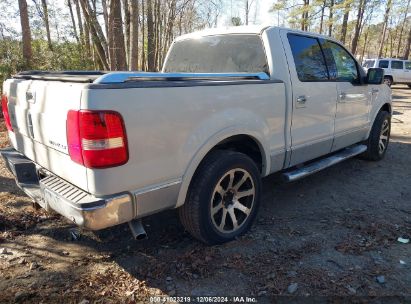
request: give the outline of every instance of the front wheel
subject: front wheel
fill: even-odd
[[[180,219],[185,229],[202,242],[209,244],[219,244],[232,240],[246,232],[250,227],[256,215],[260,200],[261,182],[259,170],[253,160],[244,154],[231,151],[219,150],[213,152],[202,162],[191,183],[185,204],[179,210]]]
[[[377,116],[372,127],[367,144],[367,151],[362,155],[364,159],[375,161],[381,160],[384,157],[388,147],[390,137],[391,125],[391,115],[385,111],[380,111]]]

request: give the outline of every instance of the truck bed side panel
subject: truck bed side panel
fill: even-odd
[[[113,110],[122,114],[124,120],[128,139],[128,146],[130,155],[128,163],[119,167],[97,170],[87,169],[89,192],[100,195],[140,189],[149,186],[182,179],[190,163],[202,146],[224,130],[236,130],[241,134],[245,130],[255,136],[260,141],[268,157],[284,153],[284,132],[285,100],[283,83],[261,82],[254,84],[197,86],[165,87],[154,88],[92,89],[83,92],[82,108],[87,109]]]

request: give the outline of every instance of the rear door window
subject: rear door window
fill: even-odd
[[[328,81],[329,77],[325,61],[319,42],[316,38],[298,35],[296,34],[288,34],[288,38],[292,52],[297,73],[299,80],[303,82],[320,81]]]
[[[381,68],[388,68],[389,62],[388,60],[381,60],[380,62],[379,60],[379,64],[378,67]]]
[[[394,69],[401,69],[402,71],[403,67],[403,61],[393,61],[395,60],[391,61],[391,68]]]
[[[407,62],[405,62],[405,67],[407,70],[411,70],[411,62],[409,61]]]

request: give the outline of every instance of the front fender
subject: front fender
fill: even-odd
[[[377,96],[375,101],[373,102],[372,107],[370,113],[370,127],[367,134],[367,138],[368,138],[372,128],[374,122],[376,117],[381,109],[385,104],[389,104],[392,113],[392,93],[391,88],[384,84],[381,84],[379,88],[379,92]]]

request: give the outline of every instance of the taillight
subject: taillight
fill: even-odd
[[[2,111],[6,126],[9,131],[13,131],[9,114],[8,107],[8,99],[6,95],[3,95],[1,100],[2,110]]]
[[[104,168],[122,165],[128,161],[128,154],[127,141],[123,119],[119,113],[112,111],[83,111],[85,110],[76,111],[72,110],[68,112],[67,121],[67,137],[69,154],[72,160],[89,168]]]

